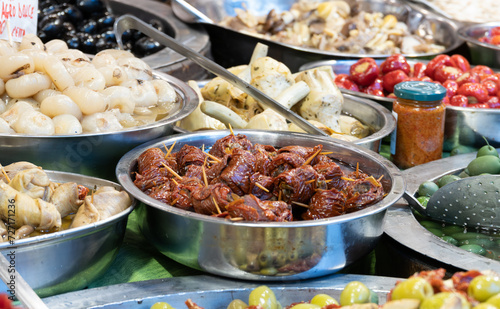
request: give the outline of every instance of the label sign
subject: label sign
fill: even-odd
[[[37,33],[38,2],[34,0],[0,0],[0,39],[10,40],[20,42],[23,36],[28,33],[35,34]]]

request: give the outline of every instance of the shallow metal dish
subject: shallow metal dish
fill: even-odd
[[[477,65],[485,65],[494,68],[500,69],[500,46],[497,46],[481,42],[477,39],[487,34],[490,29],[496,27],[500,27],[500,22],[489,22],[491,23],[475,24],[461,27],[458,31],[458,36],[466,42],[471,54],[471,63]]]
[[[360,211],[328,219],[291,222],[236,222],[185,211],[165,204],[146,195],[134,185],[131,176],[137,167],[137,157],[144,151],[152,147],[168,147],[175,142],[174,151],[178,151],[184,144],[208,148],[217,140],[228,135],[230,131],[209,131],[175,135],[155,140],[140,146],[127,153],[119,162],[116,169],[117,179],[127,191],[143,203],[138,209],[139,220],[145,237],[163,254],[187,266],[222,276],[253,280],[291,280],[318,277],[336,272],[358,259],[372,250],[382,234],[382,225],[386,209],[400,198],[404,190],[404,180],[400,171],[391,162],[374,152],[350,143],[307,134],[287,132],[269,132],[250,130],[237,130],[234,134],[243,133],[253,143],[272,145],[278,148],[289,145],[314,146],[320,144],[324,145],[324,150],[335,152],[332,156],[344,163],[338,163],[351,170],[358,163],[364,172],[379,177],[383,175],[382,181],[387,195],[383,200]],[[248,264],[257,263],[257,254],[267,250],[311,264],[305,269],[268,275],[244,270],[239,268],[242,264],[242,259],[248,260]]]
[[[105,272],[114,259],[122,242],[125,233],[128,216],[136,205],[134,198],[131,207],[105,220],[76,228],[14,241],[14,246],[6,242],[0,244],[0,251],[9,261],[13,260],[15,264],[15,269],[36,292],[40,297],[44,297],[80,289],[85,287]],[[45,170],[51,180],[57,182],[74,182],[91,188],[105,186],[110,186],[123,191],[121,186],[113,182],[97,178],[70,173]],[[7,291],[8,287],[0,281],[0,292],[10,295]],[[16,253],[13,259],[6,255],[12,252]]]
[[[149,308],[156,302],[164,301],[176,308],[184,308],[186,299],[191,299],[200,306],[206,308],[225,308],[234,299],[240,299],[247,302],[250,291],[261,284],[249,282],[229,280],[210,276],[191,276],[129,283],[73,292],[44,299],[45,304],[54,309],[70,308],[74,309],[85,308]],[[379,295],[379,303],[385,303],[388,292],[395,286],[397,281],[404,279],[387,277],[344,274],[337,274],[305,282],[266,283],[273,291],[283,307],[287,306],[293,303],[311,299],[316,294],[325,293],[339,300],[341,292],[348,283],[354,281],[360,281]]]
[[[166,33],[185,45],[206,56],[210,56],[210,40],[207,32],[199,25],[188,25],[180,21],[175,17],[170,5],[160,1],[144,0],[140,1],[128,0],[109,0],[108,2],[113,12],[116,16],[120,16],[124,14],[131,13],[146,22],[153,19],[161,21],[164,26]],[[183,80],[206,78],[208,74],[205,70],[183,56],[167,48],[165,48],[155,53],[141,58],[144,61],[153,69],[166,73]]]
[[[415,253],[415,256],[420,255],[432,265],[439,267],[467,270],[476,269],[484,270],[489,269],[498,272],[500,271],[500,262],[461,249],[444,241],[430,232],[418,223],[409,206],[403,205],[396,207],[392,207],[388,210],[384,228],[384,232],[398,243]],[[407,183],[406,192],[413,197],[417,191],[420,184],[425,181],[437,179],[443,175],[457,172],[465,168],[476,155],[476,153],[469,153],[435,161],[414,167],[403,172]]]
[[[444,151],[450,151],[455,147],[459,145],[469,146],[478,148],[484,145],[484,137],[493,147],[500,147],[500,109],[471,108],[451,106],[446,106],[445,130],[444,139]],[[309,69],[324,65],[331,66],[335,74],[349,74],[349,69],[358,59],[353,60],[331,60],[317,61],[305,64],[300,67],[300,71]],[[393,99],[340,88],[342,93],[351,95],[375,101],[379,103],[388,109],[392,110]],[[422,60],[408,59],[408,63],[412,66],[417,62],[427,63],[427,60]],[[375,59],[376,62],[379,66],[385,59]]]
[[[160,72],[155,72],[155,77],[167,80],[175,89],[181,101],[180,108],[169,116],[161,120],[151,124],[120,131],[106,133],[52,136],[38,136],[19,134],[0,134],[0,162],[4,165],[17,161],[28,161],[50,170],[56,170],[100,177],[108,179],[115,179],[114,169],[121,156],[134,147],[152,139],[172,133],[175,122],[182,119],[192,112],[198,106],[198,99],[194,90],[185,83],[176,78]]]
[[[225,0],[220,1],[190,0],[191,5],[209,17],[214,23],[204,21],[188,13],[174,0],[171,5],[175,15],[184,20],[203,24],[209,34],[212,45],[212,51],[215,61],[223,66],[228,67],[234,66],[249,62],[253,50],[259,41],[269,46],[269,56],[284,63],[294,72],[303,64],[316,60],[327,59],[358,58],[368,56],[380,58],[390,56],[381,54],[374,55],[360,54],[351,54],[327,51],[290,45],[263,39],[219,26],[215,23],[220,21],[226,16],[236,16],[234,9],[246,7],[259,16],[268,14],[271,9],[278,11],[289,10],[295,0],[242,1],[237,2]],[[395,1],[369,0],[362,1],[346,0],[351,6],[356,5],[359,9],[371,12],[379,12],[395,15],[398,19],[406,22],[412,32],[418,29],[432,35],[435,40],[446,47],[444,54],[459,47],[463,42],[456,34],[457,27],[454,23],[444,18],[431,14],[426,15],[404,3]],[[436,55],[435,53],[426,53],[422,54],[406,54],[407,57],[430,57]]]

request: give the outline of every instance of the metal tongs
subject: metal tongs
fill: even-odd
[[[260,102],[265,106],[272,109],[279,114],[294,123],[308,133],[325,136],[330,136],[298,115],[271,98],[259,90],[216,63],[193,50],[176,41],[176,40],[151,26],[139,19],[131,15],[127,14],[116,19],[114,26],[114,31],[118,45],[123,49],[122,35],[124,31],[133,29],[139,31],[160,43],[168,47],[196,63],[208,71],[222,78],[231,84]]]
[[[405,197],[412,208],[432,219],[442,222],[469,227],[477,227],[487,229],[500,229],[500,175],[483,175],[479,176],[469,177],[454,181],[438,189],[431,197],[428,202],[425,208],[412,196],[406,193]]]

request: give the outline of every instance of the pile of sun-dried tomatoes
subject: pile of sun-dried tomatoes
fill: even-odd
[[[350,67],[350,74],[337,74],[335,81],[338,87],[346,89],[383,97],[394,98],[393,90],[395,85],[401,82],[410,80],[435,82],[443,85],[447,90],[447,95],[444,99],[444,104],[453,106],[481,108],[500,108],[500,73],[496,73],[489,67],[482,65],[471,67],[466,58],[457,54],[450,56],[443,54],[435,57],[427,63],[418,62],[411,66],[403,55],[395,54],[385,59],[379,66],[373,58],[362,58]]]

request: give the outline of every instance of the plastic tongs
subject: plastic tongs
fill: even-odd
[[[123,49],[122,35],[124,31],[133,29],[139,31],[184,56],[202,67],[208,71],[222,78],[231,84],[260,102],[265,106],[272,109],[279,114],[294,123],[308,133],[317,135],[328,136],[327,134],[310,123],[289,109],[280,104],[259,90],[230,72],[216,63],[193,50],[176,41],[176,40],[151,26],[139,19],[131,15],[127,14],[116,19],[114,26],[114,30],[118,45]]]

